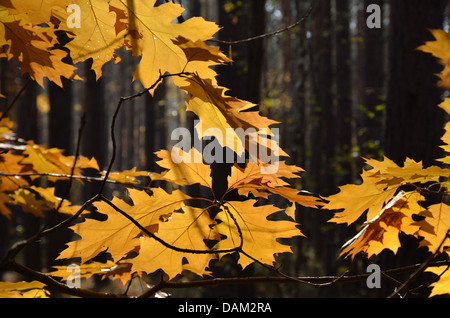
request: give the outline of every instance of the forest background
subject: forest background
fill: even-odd
[[[449,92],[437,86],[437,74],[442,68],[435,58],[415,49],[434,37],[427,29],[449,29],[449,3],[445,0],[390,0],[265,0],[249,1],[227,0],[178,0],[186,10],[182,17],[200,16],[221,26],[215,40],[222,51],[232,56],[235,63],[216,67],[220,84],[230,89],[230,95],[258,104],[262,114],[280,122],[280,145],[291,156],[290,163],[305,169],[298,187],[325,196],[336,193],[340,185],[358,182],[364,163],[361,157],[380,159],[387,156],[399,165],[408,157],[429,165],[438,157],[446,116],[444,111],[436,106]],[[65,155],[75,154],[81,114],[86,114],[86,123],[81,142],[81,153],[87,157],[95,157],[102,168],[107,167],[112,149],[109,133],[109,122],[120,96],[127,96],[142,91],[141,83],[130,84],[137,61],[125,54],[119,66],[115,68],[112,61],[104,66],[103,75],[98,81],[88,62],[81,75],[86,81],[71,81],[63,79],[63,89],[49,81],[44,89],[32,81],[9,114],[17,125],[16,133],[22,138],[66,150]],[[155,98],[145,95],[130,102],[117,124],[119,153],[115,163],[114,170],[157,170],[154,152],[174,144],[170,137],[173,128],[190,126],[195,117],[179,110],[184,107],[182,95],[167,82],[155,91]],[[351,263],[339,257],[339,247],[355,234],[356,228],[327,224],[333,212],[299,207],[295,215],[308,239],[297,237],[293,239],[293,254],[282,256],[283,271],[293,276],[340,275],[349,266],[363,272],[368,264],[362,260]],[[362,282],[335,285],[319,288],[298,284],[281,285],[268,283],[173,291],[178,296],[279,296],[290,297],[313,296],[380,296],[393,289],[388,281],[379,289],[370,289]],[[27,266],[48,271],[72,233],[68,230],[51,234],[21,256]],[[39,224],[32,215],[23,214],[11,222],[0,222],[0,252],[1,256],[17,239],[29,237],[38,230]],[[0,59],[1,92],[7,97],[0,100],[0,109],[4,110],[28,80],[27,75],[22,76],[15,62]],[[407,263],[414,264],[424,259],[420,250],[406,237],[395,258],[391,251],[382,252],[374,262],[382,268],[390,268]],[[218,274],[247,276],[264,272],[257,264],[251,265],[243,272],[233,265],[225,262],[217,269]],[[367,28],[368,4],[378,4],[382,9],[382,28]],[[312,11],[302,23],[279,34],[245,42],[239,40],[286,28],[305,16],[312,6]],[[238,41],[231,45],[226,41]]]

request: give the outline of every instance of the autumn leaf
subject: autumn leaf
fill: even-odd
[[[136,167],[135,167],[130,170],[126,170],[118,172],[110,172],[108,176],[108,179],[114,180],[118,182],[126,184],[129,183],[136,183],[139,181],[135,178],[138,177],[149,176],[150,174],[149,172],[143,171],[136,171]],[[105,175],[106,171],[102,171],[102,175]]]
[[[51,19],[53,13],[57,8],[66,10],[67,6],[72,2],[68,0],[35,0],[31,1],[15,0],[6,0],[1,4],[7,8],[10,14],[17,15],[17,14],[26,13],[30,22],[34,25],[38,25],[42,23],[48,23]]]
[[[274,157],[285,156],[289,156],[279,146],[275,137],[269,126],[279,122],[261,116],[258,111],[247,111],[256,105],[249,102],[225,95],[226,89],[223,87],[214,86],[213,80],[200,78],[196,73],[185,79],[186,86],[179,86],[191,95],[191,97],[186,98],[186,109],[196,114],[200,119],[195,128],[200,137],[215,137],[222,147],[227,147],[234,151],[238,156],[243,156],[246,149],[247,149],[252,160],[261,159],[260,154],[270,155],[273,151]]]
[[[74,156],[64,156],[63,151],[57,148],[53,148],[47,149],[36,144],[32,141],[29,141],[24,152],[23,152],[27,157],[20,162],[23,164],[30,164],[37,173],[48,174],[53,174],[70,175],[75,161]],[[80,155],[76,162],[76,166],[74,170],[74,175],[81,175],[81,169],[92,169],[99,170],[98,163],[94,158],[90,159]],[[59,180],[64,177],[57,176],[59,177],[49,176],[49,180]]]
[[[215,248],[222,249],[239,247],[242,240],[242,250],[260,262],[272,265],[275,260],[274,254],[292,252],[289,246],[279,242],[278,239],[285,238],[290,238],[296,236],[304,236],[297,227],[297,223],[285,220],[276,220],[274,213],[281,211],[280,209],[272,205],[255,206],[256,200],[251,199],[244,201],[230,201],[225,203],[223,208],[216,218],[218,224],[213,228],[218,232],[227,237],[218,242]],[[244,268],[255,261],[240,252],[239,264]],[[233,214],[233,219],[229,214]],[[268,219],[271,217],[275,219]]]
[[[167,274],[170,279],[181,273],[183,269],[188,269],[196,274],[202,276],[209,273],[206,269],[211,259],[217,258],[214,253],[194,253],[184,252],[183,249],[187,250],[204,251],[209,249],[205,242],[208,240],[220,240],[219,235],[210,228],[215,223],[210,217],[206,209],[197,208],[185,206],[182,213],[173,213],[168,221],[160,223],[156,232],[156,236],[172,246],[183,250],[176,250],[170,247],[164,245],[152,238],[144,236],[140,238],[140,244],[139,255],[129,261],[133,264],[132,269],[135,272],[143,272],[152,273],[161,268]],[[186,259],[187,264],[183,264],[183,259]]]
[[[448,232],[450,229],[450,206],[444,203],[438,203],[430,206],[424,211],[418,214],[419,215],[426,218],[416,224],[420,226],[419,235],[424,238],[420,241],[420,246],[426,246],[432,253],[439,253],[445,251],[447,252],[446,247],[450,246],[449,242],[445,242]],[[442,241],[446,243],[441,246]]]
[[[366,160],[367,165],[373,168],[369,170],[364,170],[361,176],[362,180],[362,184],[350,184],[339,187],[339,192],[326,198],[329,202],[323,206],[325,209],[334,210],[344,210],[340,212],[336,212],[330,222],[352,224],[367,211],[366,219],[371,220],[379,214],[383,207],[395,194],[398,189],[402,186],[417,183],[424,183],[433,181],[438,182],[441,177],[450,176],[449,170],[434,166],[423,169],[422,163],[407,158],[404,163],[403,167],[398,166],[391,159],[385,158],[382,162],[374,159]]]
[[[141,230],[131,221],[117,211],[110,205],[102,201],[94,204],[98,211],[107,216],[107,221],[100,221],[93,219],[87,219],[83,222],[72,227],[75,233],[82,237],[80,240],[68,243],[68,247],[59,255],[58,259],[71,258],[80,257],[82,263],[86,262],[101,252],[106,251],[111,255],[114,261],[118,261],[137,246],[139,246],[139,237]],[[127,212],[126,213],[141,225],[146,228],[152,227],[155,231],[161,220],[168,217],[175,211],[183,207],[186,200],[190,199],[190,197],[175,189],[170,195],[162,189],[157,188],[152,190],[154,195],[150,196],[144,191],[140,191],[133,189],[129,189],[129,196],[133,203],[132,205],[115,197],[112,202],[117,208]]]
[[[164,150],[159,151],[155,153],[160,160],[156,162],[161,168],[169,169],[164,174],[164,179],[180,185],[187,185],[198,184],[212,189],[212,185],[211,170],[209,166],[204,164],[202,154],[197,149],[193,148],[188,152],[183,152],[181,149],[174,147],[171,152]]]
[[[450,292],[450,271],[448,271],[449,267],[448,265],[444,265],[446,266],[428,267],[425,271],[425,272],[429,272],[434,274],[438,276],[439,277],[438,281],[434,282],[429,286],[432,287],[431,293],[430,293],[429,297],[432,297],[438,295],[449,294]]]
[[[0,176],[0,213],[10,218],[11,213],[10,209],[6,205],[6,203],[11,203],[11,197],[7,194],[14,191],[23,186],[28,185],[28,182],[23,178],[19,176]],[[2,173],[14,175],[15,174],[19,174],[25,171],[27,167],[19,163],[25,158],[20,155],[15,155],[11,151],[0,155],[0,170]]]
[[[106,263],[96,262],[92,262],[85,264],[72,264],[78,266],[79,271],[75,271],[69,270],[67,265],[55,266],[52,267],[53,271],[52,271],[47,274],[54,277],[58,277],[65,281],[71,278],[83,278],[88,279],[94,275],[100,275],[106,277],[108,272],[109,272],[117,265],[109,259]]]
[[[45,284],[37,281],[33,281],[29,282],[0,282],[0,297],[3,298],[48,298],[48,292],[44,290]]]
[[[185,73],[191,73],[203,79],[208,79],[212,85],[217,86],[217,82],[216,78],[217,74],[214,69],[214,65],[221,65],[232,62],[226,55],[222,53],[218,47],[208,45],[202,40],[193,41],[180,36],[172,42],[182,49],[187,59],[187,63],[183,69]],[[181,88],[189,86],[189,77],[179,76],[173,78],[174,84]]]
[[[443,143],[444,144],[439,147],[445,151],[446,155],[442,158],[436,159],[439,161],[446,164],[450,164],[450,122],[447,122],[444,128],[444,133],[441,139]],[[445,110],[447,114],[450,114],[450,98],[445,98],[444,101],[438,106],[442,109]]]
[[[55,195],[55,188],[52,187],[44,188],[33,186],[16,190],[11,196],[11,200],[10,204],[21,206],[24,212],[33,214],[38,217],[44,217],[44,211],[55,210],[59,207],[58,212],[71,215],[75,214],[80,208],[80,206],[73,205],[68,200],[64,200],[61,204],[61,199]]]
[[[3,54],[9,59],[13,58],[21,62],[21,74],[27,73],[43,87],[44,87],[43,81],[45,77],[56,84],[62,87],[61,77],[72,79],[81,79],[74,73],[75,67],[64,62],[63,61],[67,54],[64,50],[53,48],[58,42],[54,33],[53,29],[46,27],[33,26],[28,19],[28,16],[24,13],[16,15],[9,15],[8,10],[0,10],[0,44],[9,46]]]
[[[102,75],[102,68],[104,64],[113,59],[118,59],[115,51],[124,45],[124,40],[125,30],[118,31],[115,27],[119,15],[115,11],[111,11],[108,1],[75,0],[70,2],[79,6],[82,13],[82,27],[78,28],[72,28],[66,25],[70,14],[65,7],[54,12],[52,15],[60,21],[59,30],[67,30],[72,40],[64,46],[70,50],[70,55],[74,64],[92,59],[92,64],[91,69],[95,71],[97,81]]]
[[[134,73],[134,80],[138,80],[142,83],[144,87],[149,87],[156,82],[160,75],[167,72],[172,74],[179,73],[183,71],[188,61],[182,48],[174,43],[179,36],[193,41],[210,39],[219,29],[217,25],[211,22],[207,22],[203,19],[198,17],[192,18],[182,23],[176,24],[171,22],[181,15],[184,10],[180,5],[170,2],[155,7],[155,0],[134,0],[130,1],[120,0],[114,0],[110,2],[110,6],[117,8],[126,12],[128,20],[128,33],[125,39],[126,47],[131,50],[134,57],[142,56],[138,66]]]
[[[293,165],[288,165],[283,161],[277,163],[277,172],[272,174],[266,174],[260,163],[247,162],[246,166],[242,168],[238,165],[234,165],[231,170],[231,174],[228,178],[228,188],[227,193],[237,189],[239,194],[248,196],[251,191],[254,196],[268,198],[267,193],[259,190],[267,191],[271,193],[285,198],[292,202],[298,203],[304,206],[316,207],[324,204],[317,198],[300,190],[293,188],[285,181],[282,178],[290,179],[301,178],[297,173],[305,171],[301,168]]]
[[[440,74],[438,74],[441,80],[438,84],[441,87],[450,87],[450,33],[437,29],[430,29],[429,31],[431,32],[435,39],[434,41],[428,41],[423,45],[419,46],[417,49],[427,53],[430,53],[434,56],[439,59],[439,62],[445,67]]]
[[[400,245],[399,234],[402,232],[409,235],[415,235],[419,231],[420,226],[414,223],[412,216],[420,211],[425,209],[420,206],[418,202],[425,200],[419,193],[415,192],[408,193],[401,191],[391,200],[384,207],[377,216],[366,222],[363,227],[356,236],[343,245],[341,249],[341,255],[351,256],[352,260],[360,252],[364,252],[369,259],[373,255],[378,255],[382,250],[388,249],[396,253]]]

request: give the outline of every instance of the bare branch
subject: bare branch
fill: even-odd
[[[299,25],[305,21],[309,16],[312,10],[312,6],[308,11],[303,17],[293,24],[290,25],[282,29],[267,33],[241,40],[227,41],[213,39],[207,40],[209,41],[227,45],[233,45],[245,43],[272,36],[285,32]]]
[[[398,289],[395,289],[389,297],[389,298],[398,297],[402,297],[402,292],[406,290],[411,283],[416,280],[421,273],[428,267],[429,267],[431,263],[448,237],[449,237],[450,231],[450,230],[448,230],[445,236],[436,250],[435,253],[433,253],[420,265]]]

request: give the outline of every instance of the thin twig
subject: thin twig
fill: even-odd
[[[63,179],[70,178],[71,176],[70,174],[52,173],[39,173],[35,172],[27,173],[8,173],[0,172],[0,176],[9,177],[30,177],[34,176],[43,177],[51,177]],[[141,190],[148,190],[148,186],[141,185],[136,183],[122,182],[117,180],[111,179],[107,179],[106,182],[111,184],[125,186],[123,187],[135,188]],[[96,177],[80,175],[72,175],[72,179],[84,181],[89,182],[103,182],[105,181],[104,177]]]
[[[256,40],[261,39],[279,34],[287,31],[299,25],[308,18],[312,10],[312,6],[310,8],[306,14],[299,20],[293,24],[290,25],[282,29],[252,37],[240,40],[228,41],[219,40],[213,39],[207,40],[209,41],[218,43],[226,45],[232,45],[250,42]]]
[[[160,238],[143,226],[140,223],[127,213],[118,207],[111,201],[106,198],[102,196],[102,200],[109,205],[116,211],[120,213],[130,221],[144,233],[150,237],[154,239],[160,243],[164,246],[168,248],[179,252],[195,254],[207,254],[226,253],[230,253],[234,252],[239,251],[239,247],[237,247],[226,249],[211,249],[205,250],[189,249],[177,247],[166,242]]]
[[[179,289],[229,285],[242,284],[269,283],[295,283],[311,285],[318,287],[322,287],[338,283],[354,283],[366,280],[371,274],[369,273],[364,273],[364,274],[329,276],[320,276],[294,277],[290,276],[286,277],[268,276],[240,277],[206,279],[195,281],[178,282],[172,281],[166,281],[162,280],[151,288],[139,296],[139,298],[146,298],[151,297],[159,291],[163,289]],[[415,270],[422,265],[420,264],[415,264],[396,268],[383,271],[383,273],[390,276],[396,274],[401,274]],[[444,260],[429,264],[429,266],[437,266],[450,265],[450,260]]]
[[[406,290],[411,283],[418,278],[418,277],[429,265],[433,260],[446,240],[449,236],[450,230],[448,230],[445,236],[441,242],[440,243],[435,252],[436,253],[433,253],[419,266],[399,288],[394,290],[388,298],[398,297],[398,296],[402,297],[402,292]]]
[[[73,163],[71,169],[69,177],[67,186],[56,209],[51,210],[53,212],[47,219],[47,221],[40,231],[41,232],[48,228],[58,213],[64,202],[68,196],[70,192],[73,183],[74,175],[76,167],[80,154],[82,134],[85,126],[86,119],[84,114],[81,119],[81,123],[78,132],[77,145]]]
[[[29,77],[18,93],[15,96],[12,102],[11,103],[3,113],[0,117],[0,121],[4,118],[5,118],[8,113],[12,108],[15,104],[21,95],[32,81],[31,77]]]

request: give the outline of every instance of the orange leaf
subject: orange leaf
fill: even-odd
[[[112,207],[108,204],[104,202],[96,202],[94,205],[100,213],[106,214],[108,218],[104,221],[89,219],[72,227],[75,232],[81,236],[81,240],[70,242],[67,248],[60,254],[59,259],[66,258],[81,257],[82,263],[86,262],[101,252],[107,250],[115,261],[118,261],[137,246],[139,246],[139,237],[141,230],[127,218],[119,213]],[[152,227],[152,230],[157,230],[159,222],[165,217],[169,216],[176,210],[184,206],[184,201],[190,198],[178,190],[174,190],[170,195],[162,189],[157,188],[153,190],[153,195],[149,196],[146,192],[130,189],[129,188],[130,198],[133,202],[133,206],[117,198],[113,198],[112,202],[115,206],[124,211],[145,228]]]
[[[276,239],[283,238],[290,238],[294,236],[304,236],[296,226],[295,222],[283,220],[269,220],[268,217],[281,210],[271,205],[255,206],[256,200],[249,199],[245,201],[232,201],[225,203],[225,208],[217,215],[218,225],[214,227],[215,230],[226,237],[215,245],[215,248],[221,249],[238,247],[242,241],[242,250],[259,261],[266,264],[271,264],[275,261],[274,254],[288,252],[292,252],[289,246],[279,243]],[[244,268],[253,262],[252,259],[240,253],[239,264]],[[224,209],[228,209],[230,213],[234,216],[236,222],[232,219]]]

